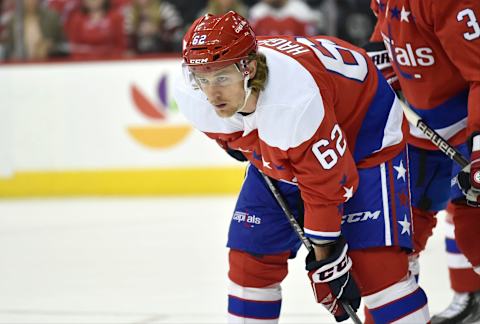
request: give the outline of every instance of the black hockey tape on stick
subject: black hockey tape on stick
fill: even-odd
[[[301,241],[309,251],[313,249],[312,243],[309,240],[305,235],[303,230],[298,223],[295,218],[289,207],[282,196],[279,191],[268,176],[261,172],[262,175],[270,190],[274,196],[278,204],[279,204],[290,223],[292,227]],[[344,309],[353,321],[356,324],[362,324],[362,322],[356,314],[352,307],[347,303],[341,302]]]
[[[446,155],[451,159],[457,163],[463,168],[467,166],[470,162],[454,147],[449,144],[446,140],[427,124],[407,105],[400,100],[399,100],[405,115],[408,121],[414,125],[436,146]]]

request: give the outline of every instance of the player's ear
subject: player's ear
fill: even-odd
[[[250,79],[253,79],[255,76],[257,69],[257,61],[254,59],[248,63],[249,73]]]

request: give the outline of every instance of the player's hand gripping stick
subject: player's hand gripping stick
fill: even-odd
[[[314,250],[311,249],[306,259],[306,269],[308,273],[317,302],[322,304],[328,310],[333,314],[337,322],[344,321],[350,317],[341,305],[348,305],[355,311],[359,308],[361,296],[358,288],[350,272],[352,262],[350,258],[347,254],[348,246],[342,235],[340,238],[331,245],[331,250],[330,254],[327,258],[320,261],[316,261]]]
[[[270,178],[266,174],[261,173],[271,192],[284,212],[292,227],[301,241],[310,253],[313,253],[313,247],[311,242],[305,235],[303,230],[298,223],[286,202]],[[345,315],[343,315],[342,320],[346,320],[349,316],[355,324],[362,324],[362,322],[356,314],[355,310],[358,309],[358,304],[354,310],[349,303],[353,289],[351,285],[355,284],[353,280],[350,276],[350,272],[348,272],[348,277],[343,279],[338,278],[339,280],[334,283],[334,288],[330,291],[335,292],[337,288],[337,284],[342,283],[346,284],[352,290],[345,294],[342,298],[334,297],[336,300],[336,304],[340,303]],[[331,256],[325,260],[316,262],[324,262],[335,257]],[[346,244],[341,248],[342,252],[347,247]],[[360,295],[358,295],[358,302],[360,302]],[[324,266],[328,267],[327,262],[322,267]],[[340,318],[335,317],[338,322]],[[348,299],[343,299],[348,296]],[[333,282],[335,279],[331,278]],[[333,264],[336,263],[332,260]],[[342,287],[339,284],[338,287]],[[309,277],[311,277],[309,272]]]

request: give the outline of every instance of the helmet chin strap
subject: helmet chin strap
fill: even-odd
[[[246,105],[247,101],[251,94],[252,90],[249,86],[248,88],[248,82],[250,79],[249,74],[247,74],[244,79],[244,90],[245,94],[244,99],[242,106],[237,109],[236,112],[242,112]]]

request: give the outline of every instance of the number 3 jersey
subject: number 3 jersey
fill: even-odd
[[[395,72],[398,77],[402,90],[411,107],[433,128],[453,145],[458,145],[465,141],[465,128],[468,136],[474,131],[480,131],[480,0],[372,0],[371,6],[378,19],[377,25],[371,40],[379,41],[383,40],[389,52]],[[417,128],[411,126],[409,143],[426,149],[436,149]]]
[[[174,95],[179,108],[194,126],[211,138],[223,143],[232,149],[241,151],[256,168],[275,179],[298,185],[305,206],[305,231],[307,236],[319,239],[334,239],[339,236],[343,203],[350,199],[357,188],[358,180],[357,167],[366,168],[378,165],[396,156],[405,146],[404,132],[408,129],[401,107],[393,91],[375,67],[364,51],[336,38],[322,36],[306,38],[285,37],[265,38],[259,37],[259,52],[267,57],[268,77],[265,90],[260,92],[255,112],[246,116],[237,113],[229,118],[222,118],[217,115],[204,94],[199,90],[195,90],[179,80],[175,86]]]

